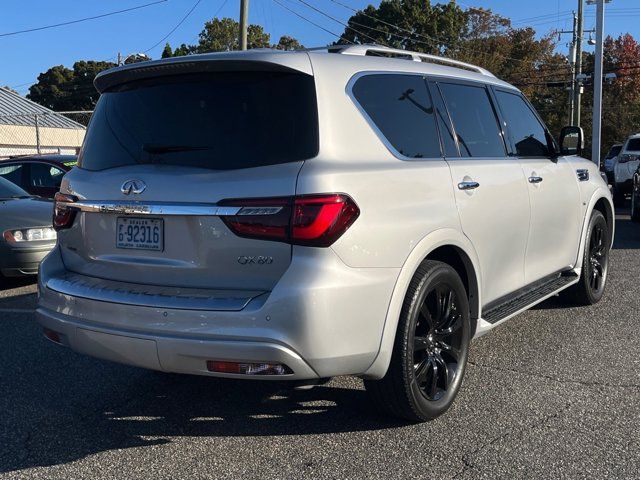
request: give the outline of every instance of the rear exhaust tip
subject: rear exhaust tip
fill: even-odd
[[[58,345],[65,346],[67,345],[66,336],[58,332],[46,328],[43,329],[43,334],[45,338]]]

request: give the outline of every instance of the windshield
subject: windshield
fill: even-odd
[[[621,145],[617,146],[612,146],[606,157],[606,159],[609,159],[613,158],[619,154],[621,150],[622,146]]]
[[[307,159],[318,154],[318,128],[316,99],[313,77],[295,73],[251,72],[225,72],[168,76],[121,85],[102,94],[90,124],[79,163],[79,167],[90,170],[100,170],[130,164],[166,164],[225,170],[277,164]]]
[[[625,150],[628,151],[640,151],[640,138],[632,138],[634,139],[629,139]]]
[[[9,181],[5,179],[0,177],[0,199],[30,197],[30,194],[18,186]]]

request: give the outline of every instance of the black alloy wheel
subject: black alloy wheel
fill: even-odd
[[[418,313],[414,334],[413,351],[414,370],[415,380],[421,392],[428,400],[433,401],[439,400],[444,396],[459,373],[459,357],[464,335],[463,330],[463,316],[458,310],[456,293],[448,284],[440,284],[433,287],[427,294],[424,302]]]
[[[589,251],[589,285],[594,295],[601,295],[604,288],[608,264],[608,237],[606,231],[606,227],[599,223],[594,225],[591,233]]]
[[[600,211],[594,210],[591,215],[585,241],[581,273],[579,281],[564,292],[563,296],[569,303],[579,305],[591,305],[597,303],[603,296],[605,289],[609,264],[609,254],[611,246],[611,235],[606,219]]]
[[[407,291],[398,323],[391,360],[385,376],[379,380],[365,380],[365,387],[373,402],[379,409],[391,415],[415,422],[431,420],[445,413],[451,406],[460,388],[467,361],[470,340],[472,336],[469,303],[465,287],[456,270],[446,263],[426,259],[416,271]]]

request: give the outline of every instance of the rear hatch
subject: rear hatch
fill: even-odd
[[[63,260],[69,272],[107,280],[137,284],[216,290],[270,291],[291,262],[291,245],[285,242],[241,237],[229,228],[227,220],[239,211],[233,199],[276,197],[280,199],[295,196],[297,176],[305,160],[318,155],[318,124],[314,81],[310,75],[261,63],[258,67],[200,72],[176,73],[175,69],[111,86],[101,96],[90,124],[77,168],[67,175],[62,188],[88,207],[77,213],[72,226],[58,232]],[[257,215],[278,213],[277,209],[253,211]]]

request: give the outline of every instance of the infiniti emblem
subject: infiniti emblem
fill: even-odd
[[[146,190],[146,184],[142,180],[136,179],[128,180],[123,183],[121,187],[121,192],[126,195],[132,194],[140,194]]]

